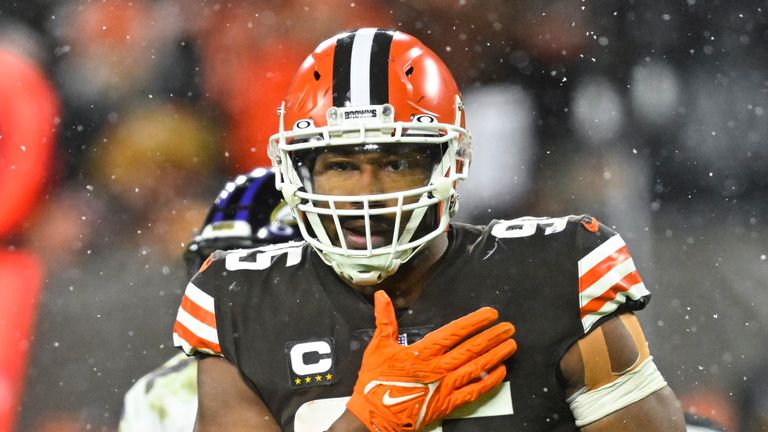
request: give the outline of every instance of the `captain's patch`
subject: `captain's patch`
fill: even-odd
[[[334,342],[331,337],[311,340],[288,342],[285,349],[291,388],[305,388],[336,383]]]

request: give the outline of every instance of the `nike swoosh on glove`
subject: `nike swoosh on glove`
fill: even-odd
[[[506,374],[506,368],[502,362],[516,351],[516,343],[511,338],[515,330],[510,322],[501,322],[483,331],[479,331],[498,319],[498,311],[489,307],[483,307],[428,334],[421,341],[409,346],[402,346],[397,343],[398,327],[392,302],[384,291],[378,291],[374,295],[376,328],[371,341],[365,350],[354,390],[346,408],[370,430],[383,432],[414,431],[448,414],[458,407],[472,401],[502,382]]]

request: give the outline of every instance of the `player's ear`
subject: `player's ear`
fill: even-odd
[[[376,324],[376,328],[374,337],[378,336],[385,339],[396,341],[398,334],[398,327],[394,308],[390,299],[384,290],[380,290],[374,293],[374,309]]]

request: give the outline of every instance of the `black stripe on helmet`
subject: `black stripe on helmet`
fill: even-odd
[[[350,76],[352,48],[354,43],[355,31],[337,39],[334,51],[333,66],[333,82],[332,86],[333,98],[333,105],[337,107],[345,107],[350,100]]]
[[[388,103],[389,99],[388,95],[389,79],[388,80],[390,50],[394,34],[392,30],[377,30],[373,38],[371,53],[370,68],[370,101],[371,105],[378,105]]]

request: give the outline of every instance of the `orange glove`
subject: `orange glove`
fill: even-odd
[[[499,313],[491,307],[481,308],[428,334],[420,341],[408,347],[397,344],[398,327],[392,302],[383,290],[375,294],[375,308],[376,330],[364,353],[357,382],[346,408],[371,431],[391,432],[398,431],[414,431],[448,414],[458,407],[474,400],[500,383],[506,375],[506,369],[502,362],[516,352],[516,343],[510,338],[514,333],[513,325],[505,321],[466,339],[497,319]]]

